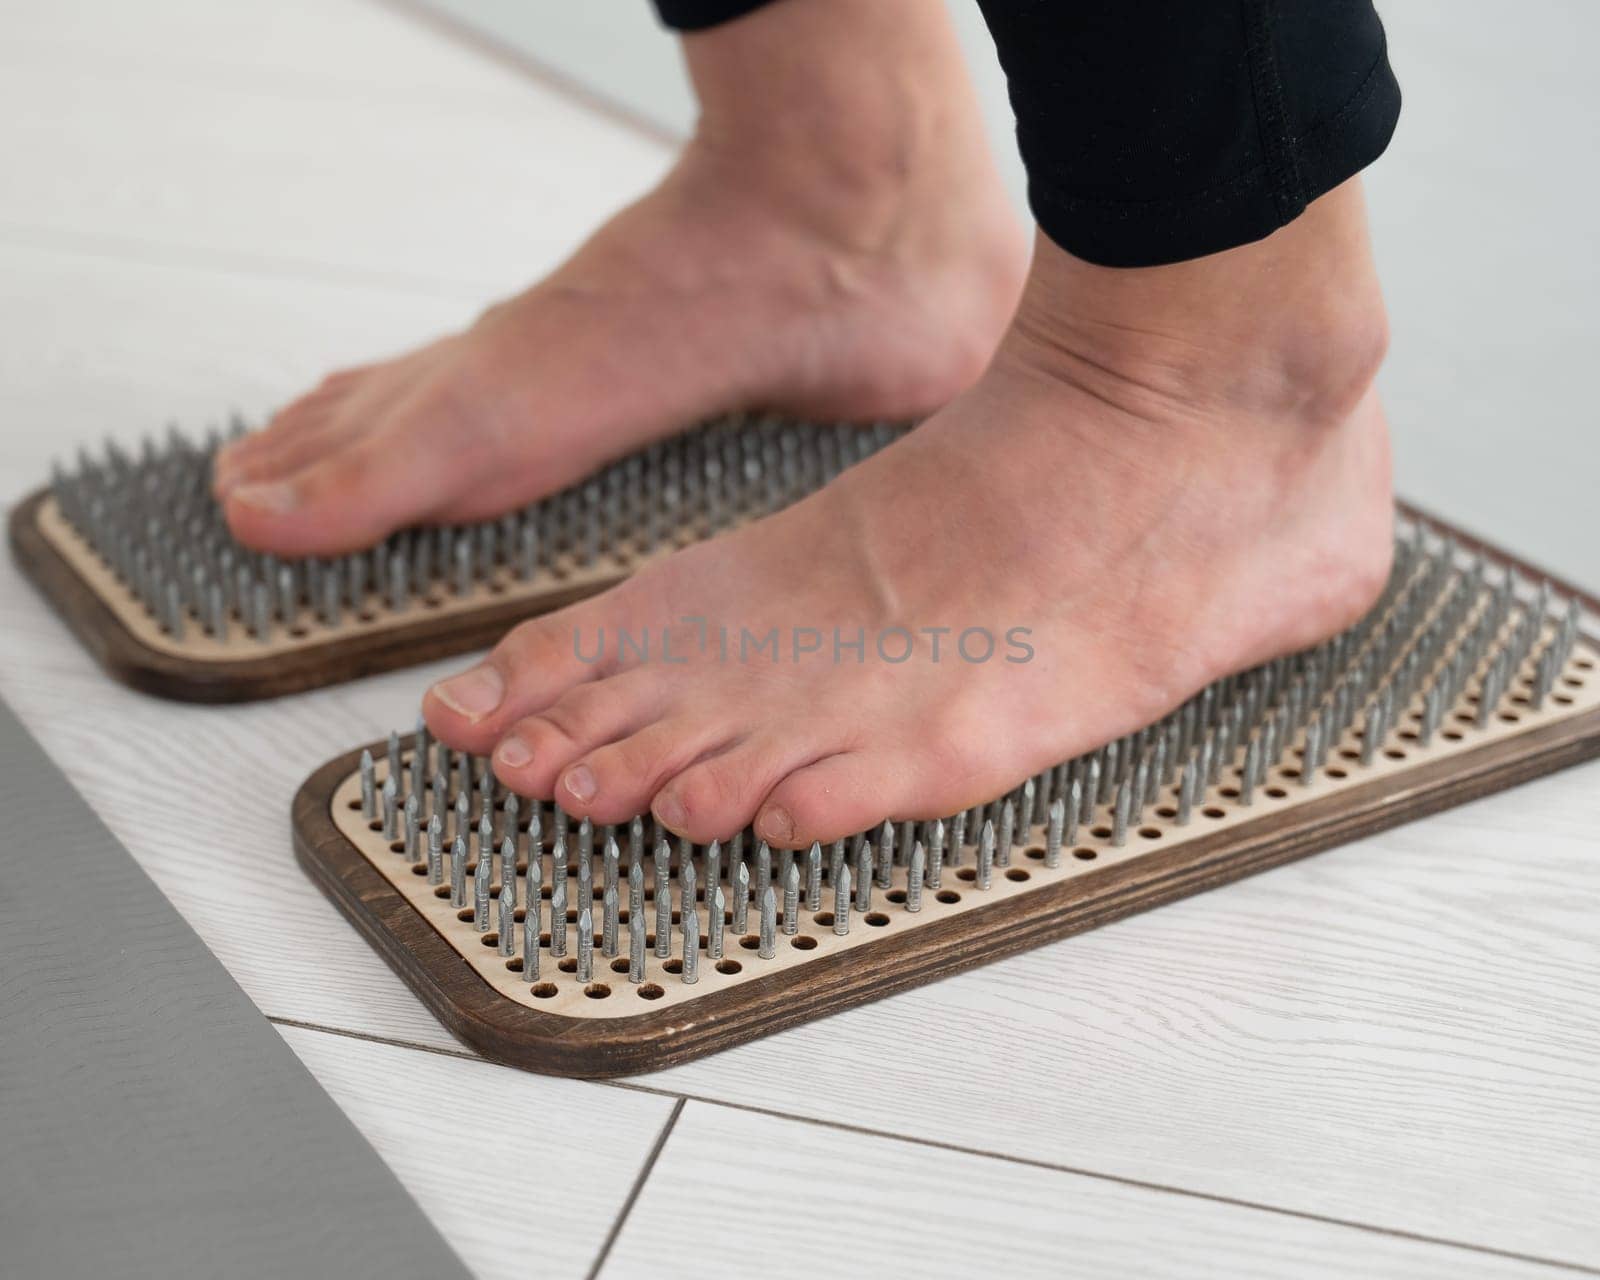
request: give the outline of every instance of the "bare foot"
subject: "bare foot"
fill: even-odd
[[[839,421],[916,417],[940,407],[980,376],[1013,313],[1026,268],[1027,243],[989,160],[959,54],[940,11],[921,0],[809,0],[806,6],[778,6],[684,41],[704,111],[696,137],[662,185],[612,220],[551,277],[487,313],[467,331],[388,362],[337,373],[218,459],[215,486],[235,535],[250,545],[287,554],[332,554],[361,547],[408,523],[486,518],[570,484],[610,459],[718,411],[756,407]],[[814,12],[817,3],[840,8],[832,18]]]
[[[1018,319],[981,382],[902,440],[787,512],[675,556],[603,596],[514,630],[482,665],[431,690],[424,711],[442,740],[492,757],[507,785],[607,823],[650,807],[667,827],[698,840],[725,837],[755,817],[758,834],[785,847],[841,837],[883,820],[939,817],[999,794],[1024,777],[1156,719],[1215,678],[1324,639],[1357,620],[1378,596],[1390,565],[1392,508],[1387,431],[1372,383],[1387,338],[1357,186],[1349,183],[1265,242],[1196,262],[1129,273],[1091,267],[1042,242]],[[777,652],[752,645],[777,630]]]

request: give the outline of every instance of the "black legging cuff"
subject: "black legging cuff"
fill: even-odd
[[[1157,266],[1197,258],[1258,241],[1291,222],[1314,200],[1358,174],[1384,153],[1397,126],[1402,94],[1386,57],[1380,57],[1358,90],[1337,114],[1301,135],[1287,137],[1277,164],[1262,160],[1233,177],[1193,193],[1139,201],[1122,201],[1073,195],[1072,182],[1057,184],[1049,171],[1029,166],[1028,203],[1041,230],[1056,244],[1080,259],[1107,267]]]
[[[654,0],[655,6],[663,23],[674,30],[683,31],[703,30],[742,16],[767,4],[771,0]]]

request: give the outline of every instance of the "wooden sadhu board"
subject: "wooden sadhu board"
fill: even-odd
[[[1362,625],[1318,648],[1221,681],[1148,730],[1039,774],[1017,791],[965,816],[964,841],[955,845],[956,814],[943,821],[946,849],[935,881],[925,855],[936,837],[932,822],[901,824],[880,881],[881,830],[847,840],[843,865],[872,867],[871,903],[856,910],[853,877],[848,932],[836,933],[833,850],[824,847],[819,897],[797,900],[793,934],[777,929],[770,959],[761,956],[756,887],[741,931],[726,900],[721,959],[710,952],[706,847],[670,844],[666,882],[671,912],[664,957],[656,954],[655,832],[647,826],[641,842],[648,944],[642,973],[631,974],[626,873],[635,855],[627,826],[618,829],[620,947],[603,949],[604,831],[593,832],[592,901],[577,901],[576,825],[568,828],[560,872],[551,853],[556,810],[522,799],[516,840],[517,916],[509,955],[501,947],[492,896],[487,928],[479,930],[474,902],[452,903],[447,853],[436,885],[419,843],[415,859],[362,809],[359,748],[316,769],[294,798],[292,835],[302,865],[449,1029],[485,1055],[535,1071],[600,1078],[659,1069],[1140,911],[1434,812],[1600,754],[1600,644],[1579,625],[1600,616],[1597,601],[1458,531],[1403,509],[1403,549],[1386,595]],[[534,879],[542,913],[538,980],[525,975],[530,815],[541,818]],[[697,982],[686,982],[683,865],[696,867]],[[1006,864],[980,862],[981,823],[1004,826],[1006,801],[1017,824]],[[1045,796],[1064,801],[1078,787],[1077,819],[1052,860]],[[484,761],[472,759],[466,870],[476,869]],[[549,913],[558,873],[569,896],[565,954],[553,948]],[[595,919],[591,973],[580,974],[573,926],[584,904]],[[728,900],[735,891],[733,846],[721,843],[716,886]],[[452,757],[442,833],[449,849],[461,761]],[[911,910],[912,846],[923,845],[921,901]],[[404,802],[415,739],[403,745],[396,802]],[[388,774],[383,742],[371,745],[375,786]],[[738,857],[755,870],[755,841],[743,832]],[[496,819],[506,796],[497,788],[490,805]],[[782,854],[771,850],[774,883]]]
[[[194,443],[177,432],[132,454],[110,444],[99,458],[86,454],[12,509],[8,528],[14,557],[90,652],[117,680],[157,696],[201,702],[231,702],[289,694],[491,645],[519,620],[556,609],[613,585],[651,560],[797,501],[902,433],[903,424],[799,423],[760,415],[734,415],[708,422],[609,464],[580,484],[489,522],[402,530],[375,548],[335,558],[278,559],[235,542],[210,491],[211,462],[222,436]]]

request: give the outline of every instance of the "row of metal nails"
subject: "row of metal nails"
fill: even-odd
[[[225,437],[215,429],[197,444],[172,427],[162,445],[147,437],[136,457],[111,442],[97,459],[80,449],[75,467],[54,466],[51,489],[63,515],[171,636],[181,639],[192,624],[216,640],[241,635],[264,641],[280,626],[290,630],[337,626],[348,617],[403,612],[421,600],[468,595],[487,583],[524,581],[605,566],[624,570],[639,558],[781,508],[812,491],[895,438],[904,429],[886,424],[805,426],[740,414],[704,424],[611,464],[580,484],[489,522],[401,531],[370,550],[333,558],[288,559],[249,550],[233,539],[210,489],[213,456]],[[244,434],[244,424],[235,417],[226,438]]]

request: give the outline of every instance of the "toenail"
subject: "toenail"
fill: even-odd
[[[456,712],[472,720],[480,719],[499,705],[504,693],[503,679],[497,669],[490,665],[482,665],[433,686],[432,692],[442,702]]]
[[[686,820],[686,813],[683,804],[675,795],[664,794],[657,797],[652,807],[654,815],[660,823],[675,831],[681,829]]]
[[[233,500],[256,509],[273,513],[286,513],[298,506],[298,495],[294,485],[284,482],[272,483],[244,484],[234,490],[231,496]]]
[[[794,820],[787,810],[777,806],[772,806],[762,811],[757,823],[758,834],[768,842],[776,843],[790,840],[794,833]]]
[[[495,755],[498,762],[510,768],[520,768],[530,763],[533,758],[532,752],[520,738],[508,737],[497,746]]]
[[[586,766],[580,765],[568,771],[563,780],[563,785],[569,793],[581,802],[587,802],[595,795],[596,783],[592,773]]]

